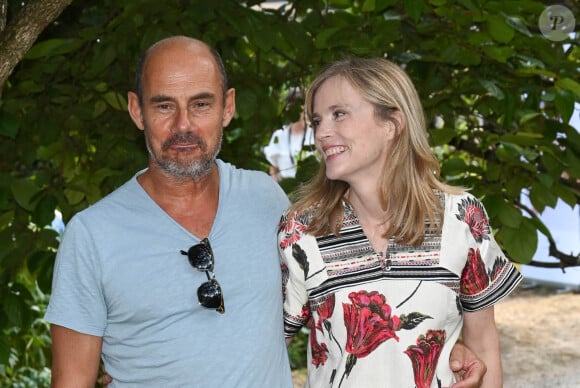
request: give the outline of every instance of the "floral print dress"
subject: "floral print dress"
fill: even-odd
[[[308,368],[307,387],[381,387],[406,388],[448,387],[455,381],[448,362],[452,346],[460,335],[464,314],[491,306],[509,294],[521,280],[522,276],[505,256],[493,238],[487,215],[481,203],[472,194],[452,195],[440,193],[440,197],[445,206],[443,227],[440,235],[428,230],[423,245],[416,247],[400,245],[390,238],[386,252],[375,252],[365,235],[353,210],[347,203],[340,236],[331,235],[315,237],[305,233],[308,217],[282,218],[278,238],[283,277],[285,336],[292,337],[304,326],[309,327]]]

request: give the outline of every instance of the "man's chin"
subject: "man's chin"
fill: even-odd
[[[208,174],[211,170],[212,164],[213,166],[213,161],[205,163],[197,163],[194,165],[179,165],[174,163],[170,164],[165,164],[159,165],[165,172],[174,177],[180,179],[198,179]]]

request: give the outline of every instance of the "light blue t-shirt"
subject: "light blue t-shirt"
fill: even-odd
[[[46,316],[47,321],[83,333],[103,337],[102,357],[107,371],[113,378],[112,387],[292,387],[291,373],[283,333],[281,278],[276,241],[276,230],[281,214],[290,203],[280,187],[265,173],[240,169],[218,160],[220,180],[218,210],[209,236],[194,236],[171,218],[149,197],[134,177],[107,197],[73,217],[67,226],[56,259],[52,293]],[[180,252],[199,242],[203,237],[208,237],[215,256],[215,275],[223,290],[225,305],[225,314],[199,306],[196,289],[207,280],[206,274],[193,268]]]

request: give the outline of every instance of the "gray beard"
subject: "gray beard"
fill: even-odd
[[[209,173],[221,149],[222,141],[222,133],[220,132],[216,148],[208,153],[207,146],[205,142],[200,138],[190,133],[175,135],[167,140],[162,146],[162,150],[168,149],[171,145],[183,142],[197,143],[203,153],[199,159],[193,160],[186,163],[182,163],[174,159],[160,157],[153,152],[147,135],[145,136],[147,148],[151,160],[159,167],[173,177],[181,179],[186,178],[197,180]],[[145,133],[148,133],[147,127]]]

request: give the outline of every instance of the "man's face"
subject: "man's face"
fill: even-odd
[[[143,68],[143,97],[138,109],[137,121],[132,113],[133,119],[139,128],[144,130],[147,146],[150,156],[150,168],[158,168],[177,178],[199,178],[210,170],[220,150],[224,125],[228,124],[235,110],[235,97],[233,89],[228,90],[224,98],[219,72],[212,55],[205,47],[199,48],[175,44],[160,48],[151,53]],[[135,103],[136,95],[130,95],[130,105]]]

